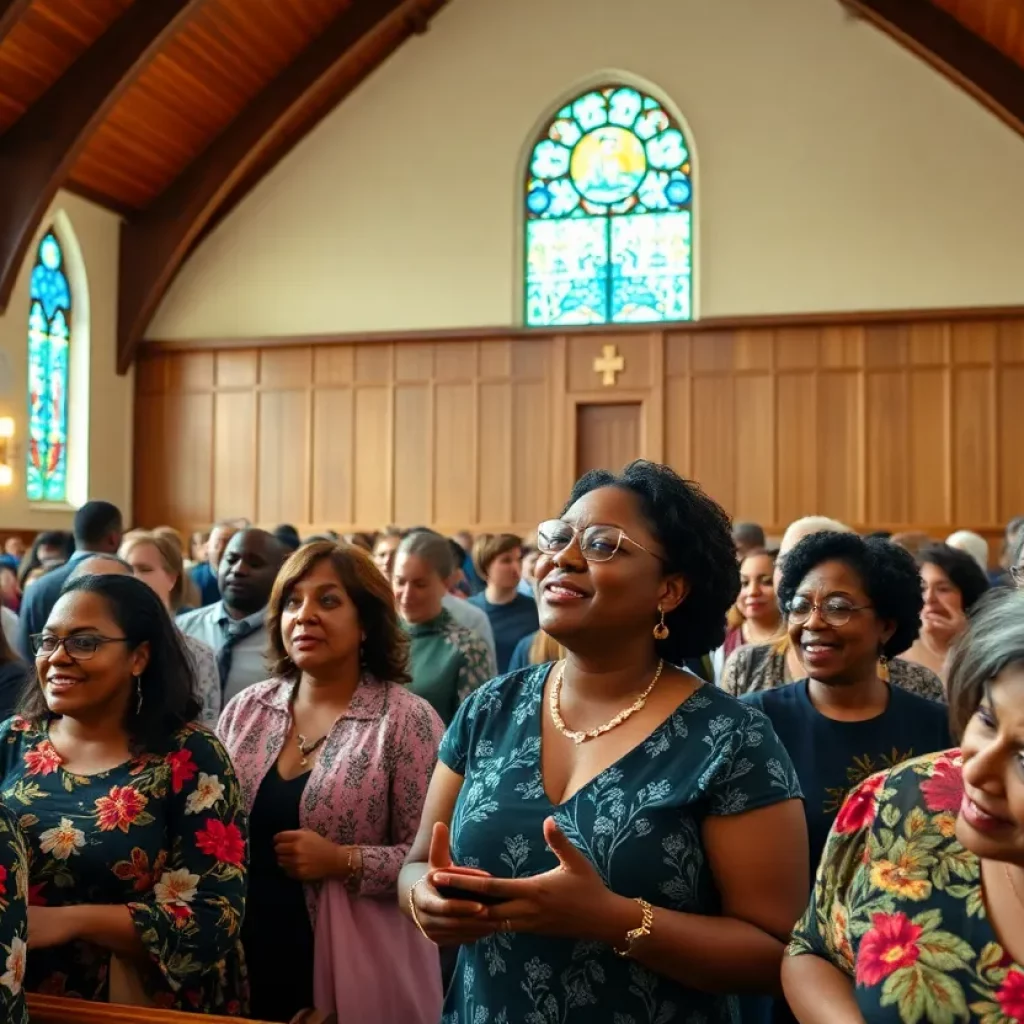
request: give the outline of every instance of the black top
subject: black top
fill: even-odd
[[[300,1011],[313,1006],[313,933],[306,905],[302,883],[289,877],[278,865],[274,850],[274,837],[280,832],[297,830],[301,827],[299,812],[301,797],[309,777],[308,772],[292,780],[283,780],[275,763],[261,782],[250,816],[250,851],[249,884],[242,938],[249,972],[252,1018],[270,1022],[288,1022]]]
[[[28,665],[16,658],[6,663],[0,664],[0,722],[12,716],[23,689],[31,677],[31,672]]]

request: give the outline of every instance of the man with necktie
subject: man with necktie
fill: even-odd
[[[219,563],[218,578],[221,600],[214,604],[181,615],[177,621],[182,632],[211,646],[216,653],[224,706],[244,688],[267,678],[265,655],[268,645],[265,622],[265,613],[273,585],[287,552],[277,539],[262,529],[250,528],[233,535]]]

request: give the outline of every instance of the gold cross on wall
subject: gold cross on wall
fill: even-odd
[[[602,349],[602,355],[596,359],[593,364],[594,371],[602,374],[602,386],[613,386],[617,383],[616,374],[624,371],[625,365],[624,358],[619,354],[615,345],[605,345]]]

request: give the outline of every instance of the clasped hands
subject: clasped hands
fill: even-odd
[[[610,892],[589,860],[562,833],[551,816],[544,821],[543,832],[545,841],[560,863],[558,867],[538,875],[515,879],[496,878],[484,871],[452,864],[448,828],[441,822],[433,826],[426,876],[415,885],[412,896],[421,928],[430,939],[440,946],[469,944],[500,931],[521,932],[595,940],[616,943],[634,923],[629,918],[631,902]],[[436,887],[454,887],[466,893],[465,898],[444,899]],[[488,900],[491,906],[472,900],[475,893]]]

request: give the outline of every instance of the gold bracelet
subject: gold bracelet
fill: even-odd
[[[651,934],[653,922],[653,909],[650,903],[640,898],[635,898],[635,902],[639,905],[642,911],[642,920],[640,926],[627,932],[625,949],[612,948],[619,957],[631,957],[635,943]]]
[[[428,941],[434,942],[425,931],[419,919],[415,904],[414,897],[416,888],[422,883],[426,881],[426,874],[411,885],[408,894],[408,903],[411,918],[419,931]]]

